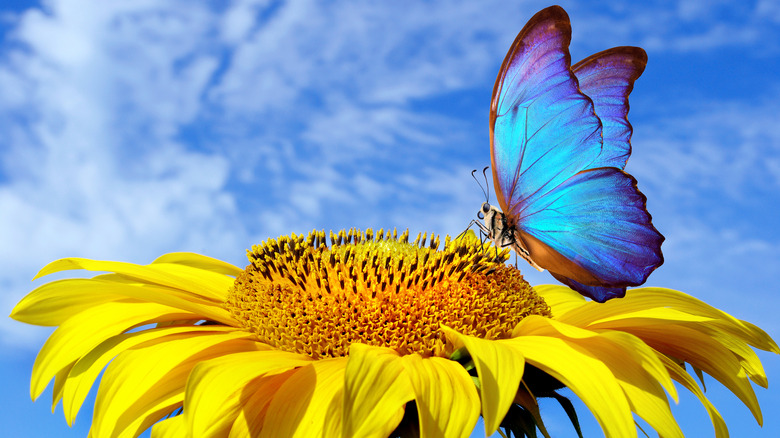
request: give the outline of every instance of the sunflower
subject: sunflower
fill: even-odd
[[[35,278],[62,271],[80,269],[105,273],[89,278],[70,278],[43,284],[23,299],[12,312],[13,319],[36,325],[58,326],[41,350],[32,369],[31,394],[35,400],[54,379],[53,405],[62,401],[67,423],[72,424],[90,389],[102,371],[90,434],[95,437],[131,437],[151,428],[153,437],[204,436],[300,436],[385,437],[389,436],[468,437],[481,414],[487,433],[523,436],[548,435],[536,400],[546,396],[559,400],[578,428],[571,403],[557,392],[566,386],[586,404],[609,438],[637,436],[634,413],[664,437],[683,436],[670,411],[669,398],[677,401],[677,383],[697,396],[710,415],[717,437],[728,436],[724,421],[689,372],[710,374],[737,395],[761,424],[761,412],[750,381],[766,388],[766,376],[752,347],[779,353],[780,349],[764,331],[678,291],[656,288],[631,289],[624,298],[601,304],[589,301],[562,285],[531,287],[516,269],[505,264],[507,255],[469,235],[453,240],[423,235],[410,243],[407,234],[351,230],[329,235],[321,232],[270,239],[248,251],[249,265],[243,270],[222,261],[191,253],[169,253],[146,265],[72,258],[58,260],[44,267]]]

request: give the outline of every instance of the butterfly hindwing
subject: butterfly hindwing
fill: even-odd
[[[578,80],[580,90],[593,100],[596,114],[602,122],[603,148],[597,160],[591,164],[591,168],[602,167],[614,167],[623,169],[631,152],[630,140],[633,128],[627,119],[629,108],[628,97],[633,88],[634,82],[643,72],[647,62],[647,54],[639,47],[617,47],[594,54],[574,65],[572,70]]]
[[[531,258],[541,266],[587,286],[619,287],[635,286],[643,283],[649,275],[663,260],[659,249],[664,237],[651,225],[651,218],[645,207],[646,199],[637,189],[635,179],[621,170],[614,168],[598,168],[577,173],[564,183],[558,186],[546,197],[538,200],[528,207],[534,214],[519,219],[516,228],[520,234],[528,234],[545,244],[531,254]],[[573,268],[544,262],[552,257],[547,251],[553,251],[593,275],[585,275]]]
[[[626,287],[614,287],[592,286],[585,285],[568,278],[555,273],[551,273],[554,278],[581,294],[601,303],[613,298],[622,298],[626,292]]]

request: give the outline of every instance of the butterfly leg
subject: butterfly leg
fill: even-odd
[[[490,231],[485,225],[480,222],[476,220],[471,220],[466,229],[457,236],[456,239],[464,235],[472,226],[476,225],[479,229],[479,233],[480,243],[483,249],[483,255],[485,251],[484,248],[485,241],[490,238]]]
[[[463,236],[466,232],[470,230],[473,225],[481,226],[482,224],[475,220],[471,220],[469,224],[467,226],[462,232],[457,235],[455,239],[457,239]]]

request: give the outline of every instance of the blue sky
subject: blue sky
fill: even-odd
[[[495,77],[514,36],[534,13],[552,3],[536,1],[391,2],[237,1],[230,2],[53,0],[44,2],[6,1],[0,5],[0,258],[0,305],[5,313],[35,285],[29,280],[47,261],[73,256],[145,263],[168,251],[195,251],[244,266],[246,248],[269,237],[318,229],[386,227],[457,235],[473,217],[485,198],[468,173],[489,163],[488,106]],[[683,290],[780,337],[778,276],[780,259],[780,5],[777,1],[562,1],[573,23],[572,60],[613,46],[636,45],[646,49],[650,60],[632,95],[633,153],[626,169],[638,179],[657,228],[665,235],[664,263],[646,283]],[[5,319],[0,319],[2,388],[0,419],[8,436],[86,436],[91,412],[84,410],[69,430],[60,411],[49,413],[50,389],[34,404],[28,398],[28,383],[34,356],[49,332]],[[756,388],[766,421],[760,430],[742,403],[710,379],[707,393],[726,419],[733,436],[780,436],[780,357],[762,353],[771,389]],[[674,411],[688,437],[713,436],[707,415],[693,397],[683,397]],[[549,404],[550,428],[558,436],[573,436],[559,409]],[[555,281],[523,264],[527,279],[535,285]],[[600,436],[594,420],[582,411],[587,436]]]

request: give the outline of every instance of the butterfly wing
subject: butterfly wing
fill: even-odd
[[[624,294],[625,286],[641,284],[662,261],[660,246],[663,238],[652,225],[645,207],[645,198],[637,189],[633,178],[616,167],[598,168],[602,151],[602,127],[592,100],[580,91],[577,80],[571,68],[568,48],[571,32],[568,17],[562,8],[554,6],[537,13],[519,34],[504,61],[494,88],[491,106],[491,156],[495,189],[508,224],[516,229],[515,237],[528,251],[535,262],[558,277],[569,279],[569,286],[599,301]]]
[[[611,297],[624,295],[625,287],[643,284],[652,271],[663,262],[660,246],[664,238],[651,224],[651,217],[645,207],[646,198],[636,189],[636,180],[621,170],[614,168],[598,168],[579,172],[559,186],[547,197],[538,200],[528,208],[534,212],[533,216],[520,220],[517,226],[518,239],[529,243],[532,260],[546,268],[557,278],[574,289],[598,301],[603,301]],[[559,262],[560,256],[573,264],[575,268]],[[582,274],[577,268],[583,268],[588,274]]]
[[[613,298],[620,298],[626,295],[626,287],[612,287],[590,286],[582,284],[571,279],[551,272],[552,276],[562,283],[579,292],[583,295],[589,297],[598,302],[602,303]]]
[[[490,116],[491,140],[491,160],[494,184],[501,209],[510,218],[522,217],[528,200],[546,196],[548,192],[579,171],[584,169],[596,159],[601,150],[601,124],[594,111],[592,101],[579,91],[576,80],[570,68],[570,58],[568,47],[571,37],[571,30],[566,12],[561,7],[553,6],[538,12],[519,33],[504,61],[494,88]]]
[[[628,97],[633,88],[634,82],[643,72],[647,62],[647,55],[643,49],[636,47],[616,47],[594,54],[571,67],[578,80],[580,90],[593,100],[596,114],[602,122],[603,146],[601,154],[591,167],[614,167],[623,169],[631,152],[630,140],[633,128],[626,118],[629,110]]]

